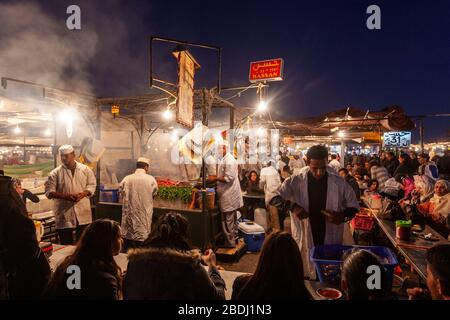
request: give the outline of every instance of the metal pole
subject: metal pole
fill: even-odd
[[[344,161],[345,153],[345,146],[344,139],[341,139],[341,151],[340,155],[341,159],[340,158],[341,167],[345,167],[345,159]]]
[[[95,135],[97,140],[101,140],[101,118],[102,120],[101,106],[98,104],[96,104],[96,118],[97,118],[95,131]],[[100,187],[101,179],[100,181],[101,171],[101,163],[100,165],[101,160],[99,159],[96,166],[96,173],[97,191],[96,195],[93,200],[96,201],[93,203],[97,204],[99,202],[100,198]],[[98,214],[97,207],[95,209],[95,213]]]
[[[381,126],[378,126],[379,134],[379,150],[378,155],[381,159],[382,150],[382,146],[383,142],[382,137]]]
[[[24,134],[23,141],[23,145],[24,153],[23,155],[24,165],[26,161],[26,138]]]
[[[153,37],[154,39],[153,35],[150,40],[150,46],[149,50],[150,60],[150,82],[149,84],[151,89],[153,86],[153,66],[152,51]]]
[[[203,248],[200,248],[203,250],[207,249],[206,246],[209,241],[208,229],[208,225],[210,225],[211,217],[206,208],[206,168],[204,158],[203,149],[202,151],[202,188],[201,192],[202,196],[202,203],[203,237]],[[205,127],[208,123],[208,116],[206,108],[206,102],[203,98],[202,109],[202,122]]]
[[[54,168],[58,167],[57,166],[57,154],[56,152],[57,140],[56,136],[57,132],[56,118],[53,114],[53,126],[54,130],[53,131],[53,138],[54,144],[53,142],[52,152],[54,160]]]
[[[219,96],[221,92],[221,77],[222,53],[222,48],[219,48],[218,66],[218,92]]]
[[[420,145],[421,153],[425,152],[424,151],[424,133],[423,120],[421,119],[419,123],[419,131],[420,141]]]

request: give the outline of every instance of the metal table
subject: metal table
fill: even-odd
[[[433,229],[427,225],[421,233],[427,234],[431,233],[439,237],[439,241],[430,241],[419,238],[411,234],[411,237],[409,241],[400,240],[396,238],[396,230],[395,221],[391,221],[382,219],[378,216],[378,210],[371,210],[373,215],[382,231],[384,232],[391,243],[409,262],[416,271],[422,280],[426,282],[427,273],[426,250],[439,243],[449,244],[447,243],[449,242]]]

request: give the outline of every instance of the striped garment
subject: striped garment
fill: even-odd
[[[371,169],[371,179],[374,179],[378,181],[379,185],[380,188],[384,187],[385,182],[390,178],[389,174],[386,168],[385,167],[377,166],[373,166]]]

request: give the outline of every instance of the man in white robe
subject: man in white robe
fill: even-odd
[[[120,184],[120,190],[123,200],[121,229],[124,240],[124,250],[132,248],[140,247],[147,238],[151,231],[153,212],[153,198],[158,190],[158,186],[154,177],[148,174],[149,170],[149,159],[141,157],[137,161],[135,173],[125,177]]]
[[[280,188],[280,196],[294,204],[291,214],[291,225],[292,235],[299,247],[303,258],[305,276],[311,279],[315,279],[315,269],[310,259],[310,250],[314,245],[351,243],[352,239],[350,233],[348,222],[359,210],[359,205],[354,192],[348,183],[327,166],[328,150],[323,146],[318,145],[310,148],[307,154],[307,167],[303,168],[298,174],[286,179]]]
[[[219,143],[219,152],[222,157],[218,165],[217,176],[210,176],[208,180],[213,181],[217,181],[217,190],[219,202],[219,206],[222,218],[222,228],[226,238],[226,247],[235,247],[238,237],[238,233],[236,221],[237,219],[237,210],[243,206],[243,199],[240,186],[238,174],[238,165],[237,161],[232,154],[227,151],[228,147],[228,142],[224,140]]]

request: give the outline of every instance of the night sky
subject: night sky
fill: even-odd
[[[82,9],[82,30],[75,32],[95,31],[98,35],[96,54],[88,66],[89,80],[96,95],[107,96],[142,94],[149,93],[148,82],[148,41],[151,34],[223,47],[223,68],[222,83],[225,87],[248,84],[249,61],[280,57],[285,59],[285,81],[270,84],[269,94],[272,99],[270,106],[274,118],[308,117],[348,106],[377,110],[389,105],[400,105],[411,115],[450,113],[450,1],[353,0],[331,1],[142,1],[137,0],[115,1],[48,0],[36,1],[48,15],[65,25],[66,6],[77,3]],[[202,65],[196,80],[196,87],[213,87],[216,81],[216,56],[214,51],[192,49],[192,53]],[[171,45],[158,45],[155,59],[157,77],[175,81],[175,59],[170,55]],[[425,121],[427,140],[446,137],[450,129],[449,118],[432,118]],[[381,7],[381,30],[367,30],[366,25],[366,7],[375,3]],[[236,106],[252,106],[256,104],[256,91],[250,91],[239,99],[233,100]],[[13,1],[0,1],[7,4]]]

